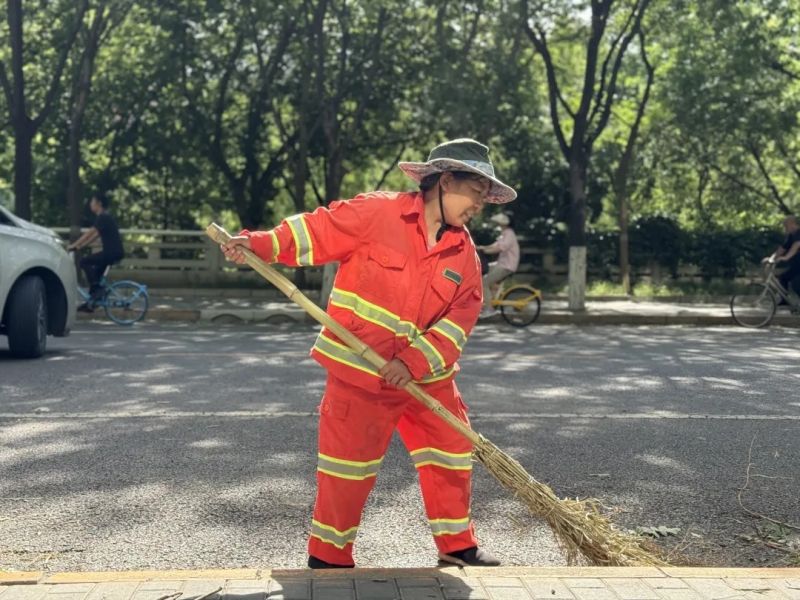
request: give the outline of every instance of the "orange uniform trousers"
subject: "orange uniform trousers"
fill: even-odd
[[[353,565],[353,546],[365,502],[375,482],[380,465],[395,429],[409,451],[417,469],[427,517],[439,552],[447,553],[478,545],[470,515],[472,444],[406,392],[384,385],[381,392],[376,394],[329,375],[326,389],[320,408],[319,447],[317,478],[318,487],[308,548],[309,554],[332,564]],[[463,422],[468,423],[466,410],[454,381],[427,391]]]

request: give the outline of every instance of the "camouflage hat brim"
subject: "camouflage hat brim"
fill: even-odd
[[[490,203],[499,204],[507,203],[516,199],[517,195],[514,189],[502,182],[494,176],[494,170],[491,164],[478,161],[469,160],[465,161],[447,158],[438,158],[425,162],[401,162],[397,165],[408,177],[418,183],[424,178],[431,174],[449,171],[463,171],[476,173],[490,180],[492,184],[485,200]]]

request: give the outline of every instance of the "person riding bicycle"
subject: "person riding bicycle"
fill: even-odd
[[[96,193],[91,198],[89,205],[90,210],[96,215],[94,225],[74,242],[67,246],[67,250],[78,250],[87,246],[100,236],[102,243],[102,250],[80,259],[80,265],[86,276],[90,291],[90,300],[80,305],[77,310],[84,312],[93,312],[94,308],[93,303],[101,298],[102,292],[100,281],[106,268],[121,261],[124,256],[123,246],[117,223],[113,216],[108,212],[109,202],[108,198],[102,194]]]
[[[796,215],[789,215],[784,218],[783,226],[787,236],[783,243],[769,257],[765,257],[762,262],[778,263],[787,262],[787,267],[778,278],[782,286],[790,293],[800,294],[800,226]],[[785,300],[780,300],[779,305],[787,304]]]
[[[490,255],[499,255],[496,262],[490,263],[488,272],[483,276],[483,308],[480,317],[484,318],[495,314],[496,310],[492,307],[491,302],[503,281],[518,270],[520,258],[520,247],[514,230],[512,216],[502,211],[492,216],[490,220],[502,228],[501,234],[495,242],[486,246],[476,246],[478,250]]]

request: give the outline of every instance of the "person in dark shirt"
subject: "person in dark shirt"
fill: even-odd
[[[91,199],[89,205],[90,209],[96,216],[94,225],[77,240],[68,246],[67,250],[77,250],[87,246],[100,236],[102,243],[102,250],[81,259],[80,265],[86,275],[90,288],[91,300],[79,306],[78,310],[85,312],[93,312],[92,300],[97,300],[102,290],[99,284],[106,267],[119,262],[124,256],[124,251],[117,223],[113,216],[108,212],[109,201],[103,194],[94,194]]]
[[[785,262],[788,268],[780,274],[779,280],[785,289],[800,294],[800,285],[797,280],[800,279],[800,227],[796,215],[788,215],[783,222],[783,226],[787,236],[783,243],[775,251],[771,256],[765,258],[764,261],[779,263]],[[781,304],[786,304],[782,300]]]

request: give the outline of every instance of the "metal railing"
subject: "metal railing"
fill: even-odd
[[[121,229],[126,258],[115,270],[128,270],[131,277],[150,285],[164,287],[239,286],[262,286],[261,279],[248,268],[235,266],[225,261],[217,246],[202,231],[142,229]],[[521,263],[516,279],[523,281],[539,281],[543,279],[565,281],[568,270],[567,264],[558,263],[555,250],[528,246],[521,238]],[[635,277],[648,277],[655,281],[669,279],[667,269],[653,263],[647,267],[632,270]],[[692,265],[681,265],[678,271],[678,280],[699,280],[702,276],[701,269]],[[305,280],[310,287],[318,287],[321,280],[321,268],[305,268]],[[51,228],[65,239],[69,233],[69,227]],[[608,272],[616,273],[616,267],[609,267]],[[286,267],[284,273],[291,273],[292,269]]]

